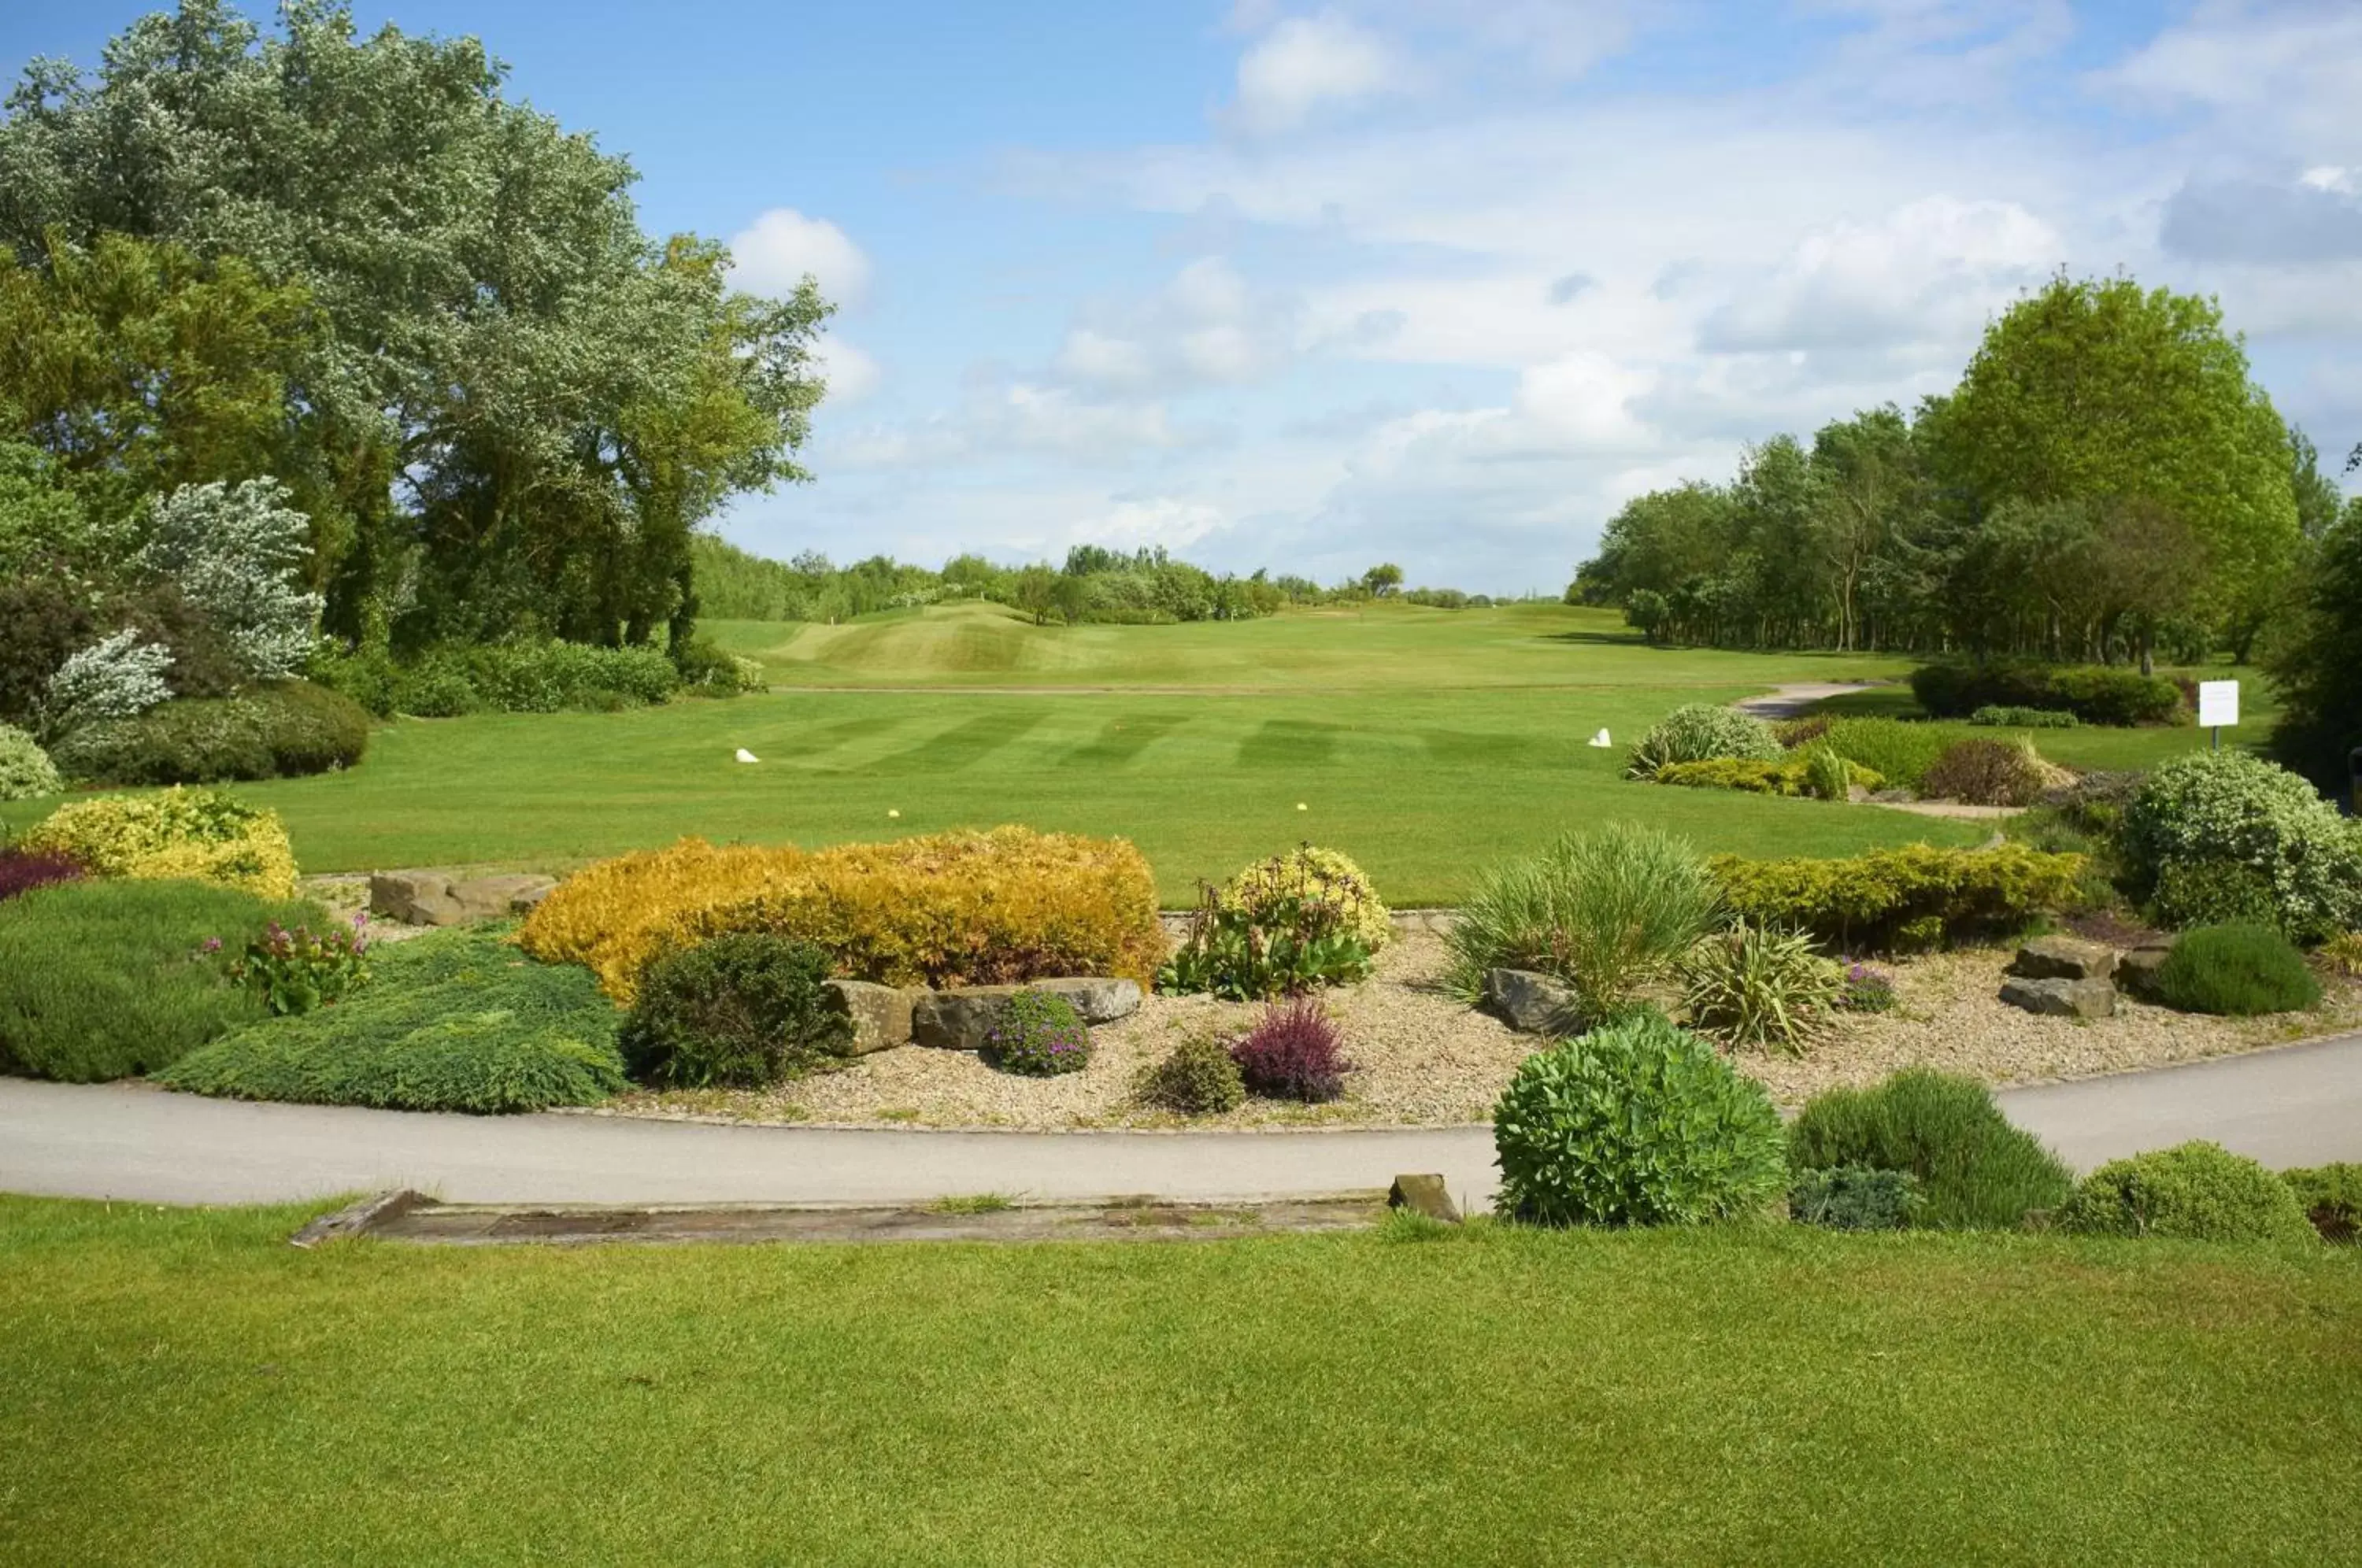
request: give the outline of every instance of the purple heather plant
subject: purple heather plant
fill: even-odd
[[[1267,1006],[1245,1037],[1232,1045],[1231,1054],[1249,1089],[1263,1096],[1317,1103],[1336,1100],[1343,1094],[1343,1076],[1353,1065],[1342,1058],[1343,1032],[1313,998],[1300,997]]]
[[[1029,1076],[1054,1076],[1081,1070],[1089,1062],[1090,1043],[1087,1027],[1065,998],[1030,988],[1013,996],[1002,1016],[988,1032],[982,1055],[1000,1070]]]
[[[1874,1013],[1889,1011],[1897,1002],[1897,993],[1892,975],[1856,960],[1848,964],[1838,1005],[1842,1010]]]
[[[79,879],[86,875],[85,868],[69,855],[53,851],[0,849],[0,901],[45,886]]]

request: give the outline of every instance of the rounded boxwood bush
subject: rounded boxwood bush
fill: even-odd
[[[1499,1207],[1519,1220],[1553,1225],[1638,1225],[1712,1221],[1760,1211],[1788,1186],[1781,1121],[1762,1086],[1738,1074],[1710,1044],[1653,1011],[1642,1011],[1527,1058],[1494,1109],[1496,1157],[1503,1177]]]
[[[1628,776],[1649,779],[1664,764],[1726,758],[1774,762],[1783,757],[1785,750],[1769,723],[1736,710],[1706,703],[1694,703],[1677,708],[1648,731],[1628,756]]]
[[[619,1040],[628,1072],[641,1081],[669,1088],[759,1088],[801,1075],[845,1055],[852,1040],[850,1020],[827,986],[830,957],[815,944],[765,933],[743,933],[725,935],[659,957],[646,967]]]
[[[2153,769],[2125,809],[2119,844],[2137,897],[2150,898],[2170,868],[2211,864],[2246,867],[2268,887],[2281,930],[2297,942],[2312,942],[2362,922],[2362,823],[2347,821],[2301,777],[2243,752],[2191,752]]]
[[[1087,1066],[1090,1055],[1089,1030],[1065,998],[1029,988],[1012,997],[999,1019],[988,1032],[983,1055],[999,1069],[1020,1075],[1046,1077],[1078,1071]]]
[[[2181,1011],[2242,1017],[2304,1010],[2319,1002],[2323,989],[2299,951],[2278,931],[2258,924],[2223,924],[2184,932],[2156,975],[2156,995],[2167,1006]]]
[[[2316,1240],[2316,1231],[2293,1187],[2256,1161],[2206,1141],[2195,1142],[2107,1163],[2087,1176],[2055,1217],[2056,1227],[2070,1233],[2211,1241],[2292,1242]]]
[[[20,801],[59,792],[63,786],[59,772],[52,760],[28,732],[0,723],[0,801]]]

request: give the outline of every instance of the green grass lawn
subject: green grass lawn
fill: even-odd
[[[2158,1243],[1918,1235],[1861,1240],[1805,1231],[1521,1235],[1407,1244],[1355,1235],[1191,1243],[425,1250],[368,1242],[299,1254],[283,1244],[302,1210],[190,1211],[0,1198],[0,1559],[83,1564],[756,1562],[2324,1562],[2362,1561],[2351,1505],[2362,1430],[2362,1267],[2351,1251],[2301,1256]]]

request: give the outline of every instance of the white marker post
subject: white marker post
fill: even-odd
[[[2201,682],[2199,686],[2199,725],[2213,729],[2213,748],[2219,752],[2221,728],[2235,727],[2239,721],[2239,683],[2235,680]]]

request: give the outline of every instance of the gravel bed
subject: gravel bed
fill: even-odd
[[[1131,1103],[1136,1071],[1192,1034],[1241,1033],[1258,1009],[1199,997],[1151,996],[1132,1017],[1093,1030],[1093,1059],[1083,1071],[1043,1080],[996,1072],[972,1054],[906,1046],[866,1056],[845,1069],[760,1091],[633,1092],[593,1113],[661,1118],[853,1126],[991,1127],[1016,1129],[1432,1125],[1485,1121],[1502,1087],[1537,1042],[1466,1008],[1440,988],[1445,952],[1435,934],[1414,931],[1389,947],[1368,982],[1328,994],[1327,1006],[1343,1026],[1354,1068],[1343,1101],[1320,1107],[1253,1099],[1231,1115],[1187,1121]],[[1790,1106],[1831,1085],[1871,1082],[1902,1066],[1926,1065],[2002,1084],[2095,1075],[2236,1052],[2362,1025],[2362,986],[2340,982],[2320,1012],[2243,1021],[2189,1016],[2125,1000],[2115,1018],[2090,1022],[2031,1016],[1996,999],[2008,951],[1977,948],[1884,966],[1896,979],[1900,1005],[1885,1016],[1837,1018],[1799,1058],[1742,1052],[1737,1064]]]

